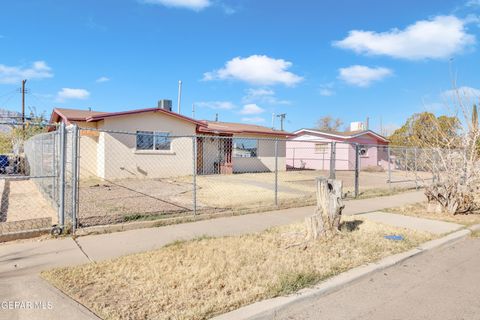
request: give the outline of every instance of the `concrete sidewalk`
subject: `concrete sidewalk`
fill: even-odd
[[[8,243],[0,245],[0,279],[17,275],[31,274],[48,268],[60,266],[76,265],[89,262],[89,260],[97,261],[155,249],[177,240],[187,240],[204,235],[215,236],[237,235],[261,231],[274,226],[283,225],[298,221],[313,213],[313,207],[303,207],[253,214],[220,218],[154,228],[132,230],[121,232],[79,237],[75,240],[69,237],[65,238],[40,241],[26,241],[18,243]],[[422,191],[405,193],[384,197],[346,201],[345,215],[350,215],[381,210],[381,209],[420,202],[425,199]]]
[[[42,270],[54,267],[78,265],[94,261],[99,261],[134,253],[156,249],[176,240],[188,240],[202,235],[215,236],[237,235],[261,231],[274,226],[283,225],[302,220],[313,213],[313,207],[305,207],[254,214],[243,215],[147,229],[140,229],[108,234],[86,236],[75,239],[69,237],[65,238],[40,241],[34,240],[0,245],[0,288],[2,301],[48,301],[52,303],[54,310],[40,311],[34,313],[30,310],[18,310],[8,311],[8,319],[64,319],[66,315],[70,319],[98,319],[92,313],[82,306],[69,299],[39,278],[38,273]],[[345,215],[350,215],[381,210],[381,209],[415,203],[424,200],[423,192],[411,192],[391,196],[359,200],[346,201]]]
[[[460,229],[464,228],[464,226],[459,224],[442,221],[421,218],[377,211],[375,212],[371,212],[358,215],[371,221],[398,227],[417,230],[439,235],[453,232]]]

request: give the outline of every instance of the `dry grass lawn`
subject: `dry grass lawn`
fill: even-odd
[[[383,211],[424,218],[456,223],[461,224],[468,226],[480,223],[480,213],[478,212],[473,213],[469,214],[462,214],[452,215],[445,213],[432,213],[427,211],[427,205],[428,204],[425,202],[420,203],[394,208],[387,209]]]
[[[293,292],[344,271],[389,255],[405,251],[432,238],[430,234],[415,232],[346,217],[343,230],[334,240],[311,243],[306,249],[301,246],[288,247],[303,237],[303,224],[297,224],[275,228],[260,233],[241,236],[217,238],[200,238],[195,240],[175,243],[154,251],[127,256],[108,261],[67,268],[59,268],[44,272],[42,276],[61,290],[86,306],[105,319],[205,319],[263,299]],[[402,234],[406,241],[394,241],[383,239],[388,234]]]

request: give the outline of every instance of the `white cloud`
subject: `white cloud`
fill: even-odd
[[[110,81],[110,78],[106,77],[107,76],[104,76],[100,77],[97,79],[96,80],[97,83],[101,83]]]
[[[257,105],[255,104],[246,104],[239,113],[245,115],[252,115],[259,114],[265,112],[265,110]]]
[[[381,67],[377,67],[371,68],[366,66],[358,65],[354,65],[349,67],[339,69],[339,74],[338,78],[344,81],[349,84],[356,86],[363,87],[368,87],[372,82],[379,81],[394,73],[389,69]]]
[[[385,32],[380,32],[357,30],[350,31],[348,36],[343,40],[334,42],[333,45],[340,48],[353,50],[355,52],[360,54],[379,55],[384,55],[396,58],[413,60],[424,59],[436,59],[449,58],[455,54],[461,52],[475,44],[476,40],[474,35],[468,34],[465,28],[466,21],[460,19],[454,16],[438,16],[430,20],[422,20],[408,26],[403,30],[395,29]]]
[[[331,96],[335,95],[335,92],[333,90],[326,88],[321,88],[319,92],[320,92],[320,95],[325,96]]]
[[[226,110],[230,110],[235,108],[236,107],[232,102],[226,101],[207,101],[205,102],[197,102],[196,101],[195,106],[213,109]]]
[[[456,89],[447,90],[442,93],[443,96],[448,97],[456,97],[457,95],[461,97],[475,98],[479,98],[480,96],[480,89],[478,89],[466,86],[461,86],[463,87],[459,87]]]
[[[51,68],[47,65],[45,61],[34,61],[31,66],[26,68],[22,67],[14,66],[7,66],[0,63],[0,83],[5,84],[10,84],[19,83],[21,80],[26,79],[30,80],[35,79],[40,79],[49,78],[53,77],[53,73],[51,72]]]
[[[320,95],[328,97],[328,96],[332,96],[335,95],[335,91],[333,90],[334,84],[332,83],[328,83],[320,85],[320,89],[319,91]]]
[[[189,9],[196,11],[199,11],[208,7],[212,4],[210,0],[139,0],[144,3],[162,5],[168,7],[173,7]]]
[[[480,0],[470,0],[466,2],[465,6],[470,7],[476,7],[480,6]]]
[[[256,85],[266,85],[283,84],[288,86],[292,86],[303,80],[303,78],[291,72],[287,71],[292,65],[292,63],[281,59],[276,59],[263,55],[253,55],[245,58],[239,57],[234,58],[226,63],[224,68],[210,72],[205,73],[203,79],[207,81],[212,80],[221,80],[234,79],[239,80]]]
[[[265,122],[265,119],[264,119],[260,117],[245,117],[240,119],[242,120],[240,121],[244,122],[257,123],[261,123]]]
[[[76,99],[83,100],[89,98],[90,94],[91,93],[84,89],[68,88],[62,88],[57,94],[57,99],[55,99],[59,102],[63,102],[66,100],[72,99]]]
[[[270,89],[261,88],[257,89],[253,89],[251,88],[246,90],[246,94],[242,99],[243,103],[248,103],[257,102],[269,104],[286,105],[291,103],[290,101],[278,99],[275,95],[275,91]]]

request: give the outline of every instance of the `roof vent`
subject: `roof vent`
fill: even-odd
[[[172,100],[164,99],[158,101],[158,108],[160,108],[168,111],[172,111]]]

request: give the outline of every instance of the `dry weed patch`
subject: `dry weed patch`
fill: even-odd
[[[157,250],[123,257],[103,262],[68,268],[59,268],[44,272],[42,276],[64,292],[91,309],[101,317],[107,319],[205,319],[263,299],[290,293],[314,284],[323,279],[360,265],[377,260],[386,256],[407,250],[432,238],[429,234],[394,228],[383,225],[351,218],[347,218],[342,230],[335,239],[312,242],[307,246],[289,246],[295,237],[301,237],[304,231],[303,224],[296,224],[274,228],[260,233],[241,236],[216,238],[203,237],[195,240],[177,242]],[[405,237],[405,241],[394,241],[383,239],[386,234],[400,234]]]

